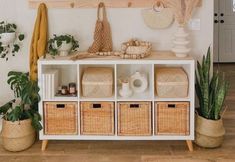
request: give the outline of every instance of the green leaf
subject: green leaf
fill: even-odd
[[[24,34],[20,34],[18,37],[18,38],[20,41],[24,40],[25,37]]]

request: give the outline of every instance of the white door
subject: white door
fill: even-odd
[[[219,33],[218,50],[219,54],[218,55],[218,62],[235,62],[235,0],[219,0],[219,4],[218,21],[218,29]]]

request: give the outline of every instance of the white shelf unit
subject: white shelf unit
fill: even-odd
[[[41,89],[41,77],[43,72],[45,68],[55,67],[59,67],[61,66],[63,70],[65,66],[70,67],[62,74],[61,78],[64,78],[63,74],[67,76],[65,83],[73,81],[76,81],[78,90],[77,97],[70,97],[72,98],[65,97],[55,98],[50,101],[76,101],[78,104],[78,109],[80,109],[80,102],[85,101],[113,101],[115,104],[115,136],[105,136],[83,135],[79,135],[80,131],[77,135],[45,135],[43,130],[40,131],[40,139],[45,141],[50,140],[188,140],[194,140],[194,118],[195,108],[194,104],[195,96],[194,86],[195,82],[195,62],[193,58],[189,57],[183,58],[179,58],[175,57],[173,53],[169,52],[154,52],[151,57],[145,59],[139,60],[128,60],[122,59],[115,57],[92,58],[73,61],[66,57],[51,59],[53,58],[40,59],[38,63],[38,76],[39,86]],[[189,135],[185,136],[179,135],[180,136],[170,135],[154,135],[154,126],[152,126],[152,136],[117,136],[117,103],[124,101],[152,101],[152,125],[154,125],[155,118],[154,113],[155,102],[164,101],[185,101],[190,102],[190,131]],[[189,83],[189,88],[188,97],[184,98],[160,98],[156,95],[155,90],[155,68],[160,66],[165,66],[174,67],[179,66],[184,68],[188,75]],[[113,97],[107,98],[87,98],[82,96],[81,91],[81,79],[83,70],[87,67],[113,67],[114,71],[114,92]],[[118,92],[119,86],[118,82],[118,78],[124,75],[128,76],[132,74],[137,70],[144,72],[148,74],[148,78],[149,86],[147,90],[144,94],[133,95],[132,97],[128,98],[123,98],[119,96]],[[43,105],[44,99],[39,104],[39,111],[42,116],[42,126],[43,124]],[[69,75],[74,75],[71,81],[67,80],[72,76]],[[78,126],[79,124],[79,114],[78,112]],[[39,94],[42,95],[42,89]]]

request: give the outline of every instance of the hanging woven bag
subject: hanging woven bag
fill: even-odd
[[[88,51],[89,53],[104,52],[111,52],[112,50],[112,38],[110,25],[107,18],[106,11],[104,3],[100,2],[98,6],[97,16],[97,20],[95,29],[94,34],[94,41],[91,47],[89,47]],[[102,18],[101,17],[101,10],[103,11]]]

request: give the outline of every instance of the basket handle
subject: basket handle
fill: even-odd
[[[130,108],[140,108],[140,105],[138,104],[130,104]]]
[[[176,104],[168,104],[168,108],[176,108]]]
[[[56,108],[60,109],[64,109],[65,108],[65,104],[56,104]]]
[[[102,108],[101,104],[92,104],[92,108],[94,109],[98,109]]]

